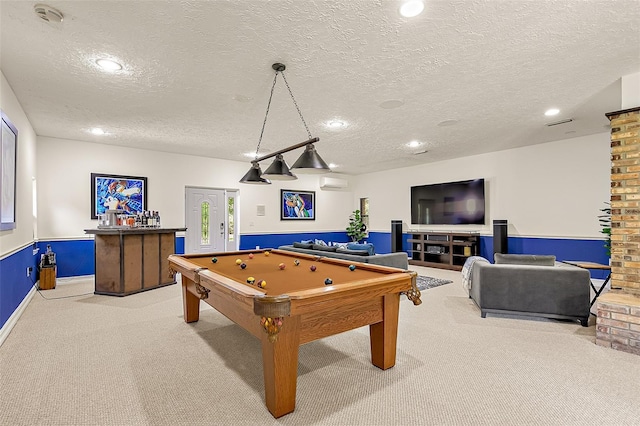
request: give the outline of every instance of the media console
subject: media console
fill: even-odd
[[[410,232],[408,241],[410,245],[409,252],[410,256],[408,264],[454,270],[461,270],[465,262],[468,257],[478,255],[479,239],[479,233],[461,232],[436,232],[424,231],[426,232]]]

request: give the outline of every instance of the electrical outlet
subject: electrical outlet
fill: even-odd
[[[29,277],[30,277],[32,272],[33,272],[33,267],[27,267],[26,270],[26,276]]]

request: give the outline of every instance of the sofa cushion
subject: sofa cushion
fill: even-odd
[[[314,250],[317,250],[327,252],[336,252],[336,251],[338,247],[334,246],[329,246],[323,245],[313,244],[311,248]]]
[[[341,248],[347,248],[348,242],[332,242],[331,245],[334,246]]]
[[[352,250],[366,250],[370,256],[375,254],[375,250],[373,244],[369,243],[361,244],[352,242],[347,244],[347,249]]]
[[[311,249],[313,245],[312,243],[300,242],[294,242],[293,245],[293,247],[300,248]]]
[[[314,244],[319,245],[327,246],[328,244],[323,240],[319,239],[315,239],[313,242]]]
[[[362,256],[369,256],[369,251],[367,250],[356,250],[340,248],[337,248],[336,252],[338,253],[351,255]]]
[[[554,255],[536,255],[514,254],[508,254],[494,253],[494,259],[496,264],[509,264],[524,265],[547,266],[554,266],[556,258]]]

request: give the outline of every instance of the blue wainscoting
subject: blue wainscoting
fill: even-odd
[[[34,246],[30,245],[0,260],[0,328],[2,328],[9,318],[24,299],[36,281],[36,256],[32,255]],[[26,274],[27,267],[33,267],[33,273],[28,278]]]
[[[569,260],[575,260],[588,261],[607,265],[609,262],[609,257],[606,252],[603,240],[581,239],[540,238],[524,237],[508,237],[508,253],[513,254],[524,254],[555,255],[558,261]],[[493,262],[493,237],[488,237],[481,236],[480,255]],[[599,270],[592,270],[591,273],[593,278],[605,279],[609,271]]]
[[[57,274],[57,278],[90,275],[95,274],[95,264],[94,260],[95,256],[94,243],[94,239],[77,239],[79,240],[40,241],[36,244],[40,250],[40,254],[45,253],[47,245],[51,245],[52,251],[56,254]],[[176,236],[176,254],[184,254],[184,236]]]
[[[50,245],[52,250],[56,254],[57,274],[58,278],[77,276],[90,275],[95,274],[94,255],[94,243],[93,239],[79,239],[77,240],[39,241],[37,245],[41,254],[46,252],[47,245]]]

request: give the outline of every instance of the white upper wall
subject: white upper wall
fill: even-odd
[[[0,107],[18,131],[16,171],[16,229],[0,231],[0,257],[7,254],[32,242],[34,231],[32,180],[35,175],[36,153],[36,135],[15,94],[0,69]]]
[[[629,109],[634,108],[640,106],[640,72],[624,76],[621,79],[621,90],[622,94],[621,105],[621,110]]]
[[[39,239],[75,238],[85,236],[84,229],[96,227],[96,221],[90,219],[90,173],[103,173],[148,177],[148,208],[161,212],[164,227],[184,227],[184,186],[195,186],[240,189],[240,234],[279,233],[318,231],[342,231],[347,227],[349,214],[356,208],[360,197],[368,197],[370,201],[370,227],[372,231],[390,232],[390,220],[399,219],[405,223],[405,229],[454,229],[474,231],[491,234],[493,219],[508,219],[510,235],[549,237],[601,238],[597,218],[599,211],[609,199],[610,145],[608,132],[601,134],[406,168],[346,178],[350,181],[349,191],[324,191],[319,188],[319,176],[300,175],[298,180],[290,182],[276,182],[269,186],[243,185],[237,181],[249,168],[249,162],[236,162],[41,137],[37,138]],[[487,212],[485,226],[410,226],[410,186],[468,179],[484,178],[486,182]],[[317,219],[313,221],[280,221],[279,203],[280,189],[316,190]],[[257,216],[257,205],[266,205],[266,216]]]
[[[593,135],[475,156],[358,176],[353,178],[355,199],[368,197],[370,205],[370,230],[390,232],[390,220],[403,220],[404,230],[445,230],[476,231],[487,234],[492,234],[492,220],[505,219],[509,221],[509,235],[517,236],[587,238],[602,238],[597,217],[610,198],[610,133]],[[476,178],[485,178],[486,217],[484,226],[462,225],[435,226],[431,225],[411,225],[410,204],[410,186],[464,180]]]
[[[38,239],[52,239],[86,237],[83,229],[96,228],[97,220],[91,220],[91,173],[98,173],[147,177],[148,190],[147,209],[160,211],[163,227],[185,227],[185,186],[195,186],[216,188],[239,189],[240,219],[240,234],[328,231],[342,231],[347,227],[349,216],[352,210],[352,193],[348,191],[324,191],[319,188],[319,175],[298,175],[299,180],[284,182],[274,182],[270,185],[248,185],[237,182],[250,168],[250,162],[238,162],[121,147],[44,137],[37,137],[38,193]],[[280,221],[279,199],[281,189],[305,190],[316,191],[316,221]],[[263,205],[267,208],[265,216],[257,216],[257,205]]]

